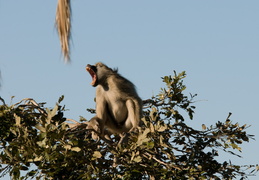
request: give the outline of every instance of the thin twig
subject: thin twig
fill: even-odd
[[[15,106],[19,105],[20,106],[31,106],[38,109],[39,112],[46,115],[46,113],[44,109],[40,107],[40,106],[34,99],[30,98],[25,98],[23,99],[17,103],[13,105]],[[24,102],[24,104],[20,104],[23,102]]]
[[[3,98],[0,96],[0,100],[2,101],[4,106],[6,106],[6,104]]]
[[[82,124],[72,119],[67,119],[65,120],[73,122],[77,124]]]
[[[180,168],[176,166],[170,165],[166,163],[161,160],[158,159],[153,155],[147,152],[145,152],[144,155],[146,155],[153,159],[159,163],[167,167],[168,168],[172,167],[176,169],[181,170]]]

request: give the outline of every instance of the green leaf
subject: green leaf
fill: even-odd
[[[29,172],[28,174],[29,176],[33,176],[38,172],[36,170],[33,170]]]
[[[7,150],[9,149],[4,149],[4,151],[9,158],[12,158],[13,157],[10,151]]]
[[[155,144],[153,141],[149,141],[148,143],[147,141],[147,148],[150,149],[154,148]]]
[[[44,140],[42,139],[46,138],[47,133],[45,132],[43,132],[39,134],[39,140]]]
[[[61,103],[63,101],[64,97],[64,95],[63,95],[59,98],[58,103]]]
[[[29,169],[29,168],[25,166],[21,166],[20,169],[20,170],[24,170],[25,171]]]

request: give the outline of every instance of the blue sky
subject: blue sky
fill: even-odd
[[[194,120],[188,124],[200,129],[203,123],[208,126],[219,121],[224,121],[230,111],[234,114],[230,117],[232,121],[252,125],[247,131],[258,139],[259,135],[258,129],[259,123],[258,113],[259,109],[259,70],[259,1],[255,0],[244,1],[242,0],[214,1],[198,0],[194,1],[190,0],[183,1],[169,0],[160,1],[148,0],[137,1],[101,0],[97,1],[81,0],[71,0],[73,14],[72,29],[71,64],[63,64],[58,37],[54,25],[56,6],[56,1],[50,0],[41,1],[29,0],[18,1],[10,0],[6,1],[0,0],[0,55],[1,83],[0,94],[9,105],[11,96],[15,96],[14,102],[30,97],[39,102],[47,102],[47,107],[53,107],[60,96],[65,95],[64,103],[69,111],[65,112],[66,117],[78,120],[80,115],[90,119],[91,115],[85,109],[95,107],[94,101],[95,89],[90,85],[91,79],[85,69],[85,65],[101,61],[112,67],[118,67],[121,74],[130,80],[136,85],[139,94],[144,100],[158,93],[163,84],[160,78],[166,75],[173,74],[173,70],[187,72],[185,83],[187,87],[186,93],[198,93]],[[229,159],[240,164],[257,164],[259,156],[255,150],[259,148],[258,141],[252,141],[243,145],[243,159],[238,159],[227,156],[222,156],[223,160]]]

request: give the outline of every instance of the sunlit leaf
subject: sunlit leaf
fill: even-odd
[[[15,114],[14,115],[16,123],[16,126],[20,126],[21,124],[21,118]]]
[[[102,154],[98,151],[94,151],[93,156],[92,160],[93,158],[93,160],[99,158],[103,157],[102,156]]]
[[[73,147],[72,149],[71,147],[71,151],[76,151],[77,152],[81,151],[81,148],[77,147]]]
[[[36,124],[35,127],[36,128],[42,132],[46,132],[46,129],[39,124]]]
[[[46,139],[44,139],[44,140],[36,142],[38,145],[38,146],[42,147],[46,147]]]
[[[142,161],[142,160],[141,156],[136,156],[133,160],[133,161],[138,163]]]
[[[72,146],[67,144],[63,146],[65,147],[64,148],[68,150],[72,150],[71,149]]]

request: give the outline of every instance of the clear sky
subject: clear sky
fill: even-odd
[[[225,120],[229,112],[233,113],[231,121],[252,125],[247,130],[249,134],[254,134],[259,140],[259,118],[258,114],[259,108],[259,0],[245,0],[188,0],[184,1],[168,0],[159,1],[151,0],[132,1],[110,0],[91,1],[87,0],[72,0],[72,10],[73,14],[72,29],[73,42],[71,48],[71,55],[72,63],[67,65],[63,63],[58,37],[54,25],[57,0],[46,0],[42,1],[28,0],[17,1],[11,0],[0,0],[0,57],[1,85],[0,94],[10,105],[11,96],[15,96],[14,103],[24,98],[33,98],[39,102],[47,102],[47,107],[53,107],[60,96],[65,95],[64,103],[69,111],[65,112],[66,117],[78,120],[80,115],[89,119],[92,115],[86,112],[86,108],[94,108],[95,89],[90,85],[91,80],[90,76],[85,70],[85,65],[101,61],[112,67],[118,67],[121,74],[130,80],[136,85],[139,94],[144,100],[158,93],[163,84],[161,80],[162,76],[173,74],[173,70],[187,72],[185,83],[187,87],[186,93],[198,94],[196,106],[196,113],[192,122],[186,122],[200,130],[203,123],[208,126]],[[242,159],[232,158],[228,155],[222,156],[221,160],[230,159],[234,162],[241,164],[259,164],[259,158],[258,151],[259,147],[258,141],[252,141],[243,145]],[[256,179],[254,176],[249,179]]]

